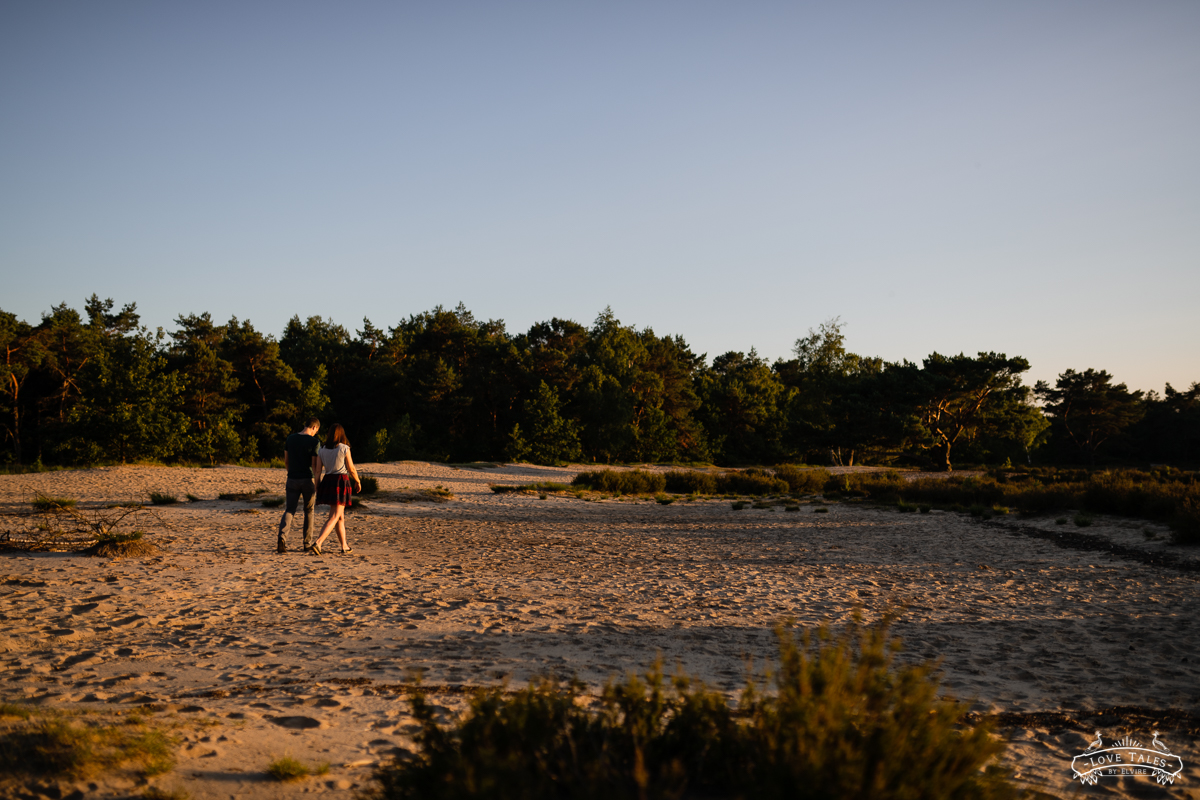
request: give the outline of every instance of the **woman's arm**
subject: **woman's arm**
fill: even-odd
[[[348,448],[344,456],[346,466],[353,479],[356,486],[356,492],[361,492],[361,482]]]

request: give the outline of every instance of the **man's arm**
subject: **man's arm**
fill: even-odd
[[[286,469],[290,471],[289,458],[288,452],[285,448],[284,455],[284,464]]]
[[[312,465],[311,463],[315,483],[319,484],[322,476],[323,468],[323,464],[318,456],[312,456]]]

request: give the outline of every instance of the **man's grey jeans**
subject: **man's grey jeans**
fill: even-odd
[[[314,479],[294,479],[288,478],[286,482],[286,502],[285,511],[280,522],[278,534],[278,550],[282,553],[286,548],[286,538],[292,523],[300,497],[304,497],[304,526],[303,545],[306,550],[312,545],[315,539],[314,533],[315,489]]]

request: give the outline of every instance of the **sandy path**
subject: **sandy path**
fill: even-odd
[[[1116,705],[1200,713],[1200,574],[1062,546],[953,513],[903,514],[853,504],[733,511],[728,502],[583,501],[570,497],[493,494],[487,484],[569,479],[573,470],[518,466],[479,470],[405,462],[363,466],[385,493],[444,486],[456,495],[446,504],[371,500],[347,521],[354,556],[274,554],[278,509],[214,499],[218,493],[281,489],[283,471],[236,468],[178,469],[139,466],[0,477],[0,512],[26,508],[36,492],[78,498],[83,505],[144,500],[149,491],[196,495],[199,502],[161,507],[171,530],[154,536],[166,553],[141,560],[7,552],[0,555],[1,651],[6,674],[2,699],[57,707],[112,711],[149,705],[181,738],[178,767],[153,784],[186,790],[192,798],[289,796],[314,791],[348,797],[368,779],[372,762],[410,745],[407,708],[396,687],[415,673],[434,688],[448,714],[461,706],[460,686],[527,679],[538,674],[576,675],[593,685],[651,663],[657,654],[714,685],[732,689],[744,679],[747,656],[760,663],[774,652],[771,628],[779,620],[844,622],[858,606],[872,616],[901,601],[907,608],[895,631],[906,641],[905,658],[942,658],[946,690],[992,712],[1061,712],[1079,723],[1015,728],[1011,761],[1024,779],[1067,795],[1070,758],[1093,737],[1091,711]],[[329,775],[292,785],[274,784],[263,775],[267,764],[283,755],[332,765]],[[1087,534],[1163,549],[1162,527],[1101,519]],[[1185,734],[1163,734],[1163,740],[1185,758],[1185,779],[1162,796],[1200,797],[1197,742]],[[1126,778],[1087,793],[1154,797],[1156,783]],[[127,796],[132,786],[109,779],[87,796]],[[1018,523],[1054,529],[1053,520]]]

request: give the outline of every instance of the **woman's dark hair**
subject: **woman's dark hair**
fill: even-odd
[[[343,428],[340,423],[335,423],[326,441],[325,446],[328,449],[333,449],[339,444],[344,444],[350,446]]]

